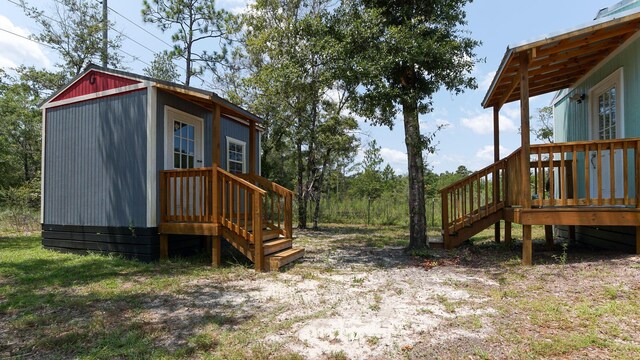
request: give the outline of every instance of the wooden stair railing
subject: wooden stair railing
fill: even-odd
[[[220,225],[224,227],[254,247],[253,260],[256,270],[262,270],[264,266],[263,227],[263,197],[267,192],[255,185],[243,179],[220,168],[217,168],[217,186],[220,202],[219,219]]]
[[[442,231],[444,247],[449,248],[456,246],[502,218],[501,212],[507,202],[507,198],[509,191],[509,183],[508,178],[514,175],[517,170],[513,165],[517,163],[519,149],[506,158],[492,164],[440,190],[442,202]]]
[[[186,234],[222,236],[254,263],[256,270],[274,270],[303,256],[305,249],[292,247],[292,210],[293,192],[279,185],[259,176],[247,174],[232,174],[218,167],[214,168],[207,168],[164,170],[160,171],[160,229],[163,234]],[[168,246],[165,239],[160,245]],[[162,252],[166,257],[167,248]]]
[[[271,229],[276,231],[285,238],[293,238],[292,225],[292,207],[294,192],[261,176],[250,174],[238,174],[238,176],[258,186],[267,192],[264,197],[263,210],[264,224]]]
[[[530,145],[529,174],[531,178],[531,204],[533,208],[553,207],[617,206],[640,207],[640,138],[571,142]],[[507,157],[478,171],[463,179],[440,190],[442,198],[442,231],[445,249],[454,247],[501,219],[501,210],[506,207],[521,207],[523,200],[521,161],[522,152],[520,148]]]

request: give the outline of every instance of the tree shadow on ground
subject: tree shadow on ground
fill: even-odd
[[[214,281],[233,269],[203,269],[202,257],[195,257],[193,262],[183,259],[173,259],[167,262],[150,264],[116,257],[95,255],[81,256],[40,249],[39,237],[0,237],[0,304],[0,321],[3,325],[0,334],[0,358],[16,357],[41,358],[146,358],[177,354],[183,357],[204,349],[214,351],[217,346],[215,339],[198,339],[203,328],[234,329],[242,326],[264,312],[261,304],[255,303],[246,298],[245,289]],[[203,271],[212,271],[211,277],[201,276]],[[245,274],[240,266],[239,273]]]

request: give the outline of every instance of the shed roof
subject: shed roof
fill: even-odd
[[[81,73],[72,79],[69,83],[52,94],[41,104],[43,106],[51,102],[77,81],[82,78],[91,71],[97,71],[109,74],[117,75],[151,83],[151,85],[191,102],[193,102],[205,108],[211,108],[215,103],[221,106],[225,115],[253,121],[260,123],[262,119],[256,115],[229,101],[218,95],[214,92],[158,79],[125,71],[107,68],[91,64]]]
[[[623,12],[617,13],[597,19],[589,23],[558,33],[546,35],[533,41],[507,48],[500,66],[482,103],[483,108],[500,107],[505,104],[520,99],[519,78],[519,68],[521,55],[526,54],[529,58],[529,96],[535,96],[570,87],[593,69],[610,54],[637,32],[640,27],[640,9],[636,8]]]

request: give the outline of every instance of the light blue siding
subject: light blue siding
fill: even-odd
[[[146,227],[146,90],[109,97],[48,109],[46,115],[44,205],[44,224],[96,226]]]
[[[592,74],[580,83],[560,101],[555,104],[554,108],[555,137],[556,141],[577,141],[590,140],[589,101],[589,90],[618,69],[623,68],[623,130],[625,138],[631,138],[640,137],[640,38],[636,40],[614,57],[608,61]],[[630,197],[635,196],[633,168],[630,163]],[[568,99],[575,94],[586,94],[587,98],[580,103]],[[584,159],[578,158],[578,168],[584,168]],[[584,183],[583,175],[578,179],[580,183]],[[584,196],[583,184],[579,195]]]

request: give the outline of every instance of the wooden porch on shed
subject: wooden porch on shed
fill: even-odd
[[[274,270],[304,256],[304,249],[293,247],[292,214],[293,192],[256,174],[257,164],[257,145],[256,137],[257,119],[229,108],[212,96],[179,88],[162,86],[163,91],[169,91],[182,98],[212,111],[212,167],[165,170],[159,171],[159,191],[160,221],[158,226],[160,237],[160,257],[165,260],[168,256],[168,235],[199,235],[207,237],[207,243],[211,244],[212,266],[219,266],[221,262],[221,242],[223,238],[255,264],[256,271]],[[233,174],[221,168],[218,164],[220,157],[220,135],[221,117],[223,113],[236,118],[240,118],[249,123],[249,150],[248,173],[240,174]]]

